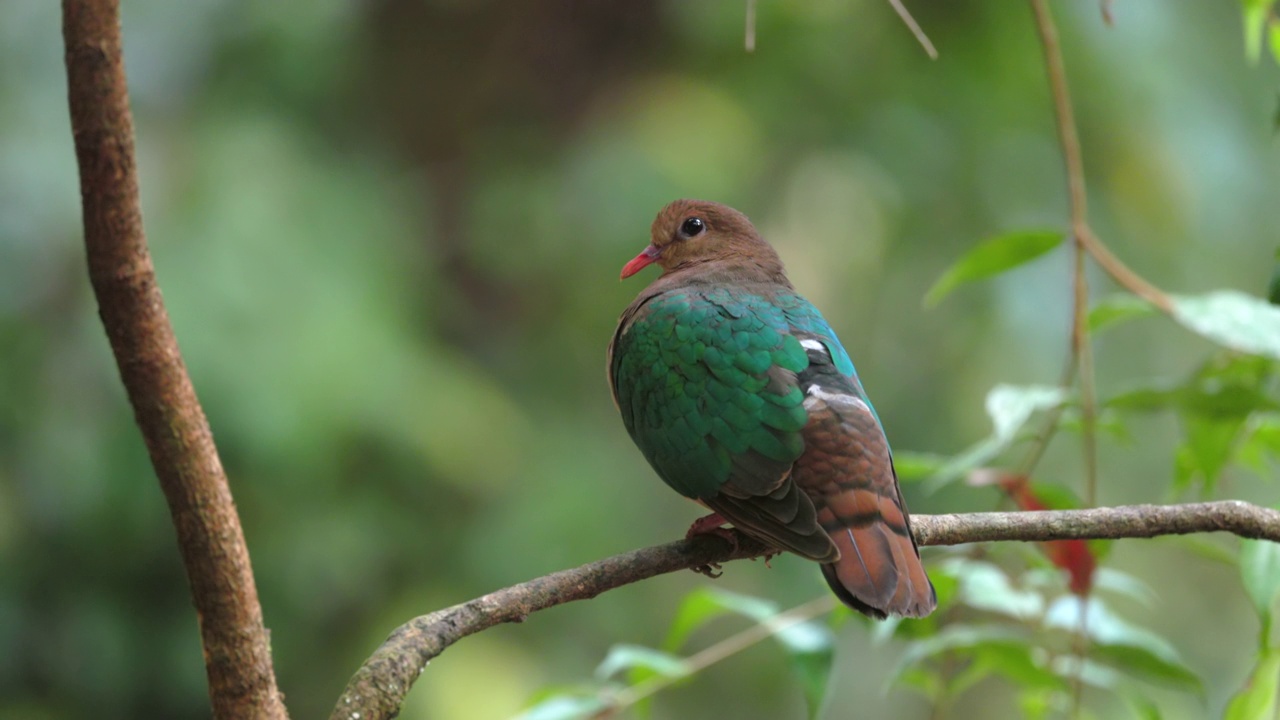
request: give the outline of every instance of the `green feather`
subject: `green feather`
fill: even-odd
[[[612,367],[615,391],[627,428],[648,460],[667,484],[688,497],[707,498],[715,496],[742,462],[784,468],[795,461],[805,449],[801,431],[807,422],[803,391],[796,385],[794,375],[808,367],[808,354],[791,332],[800,329],[828,339],[837,368],[852,375],[852,365],[819,313],[808,303],[792,293],[765,295],[737,289],[720,287],[675,290],[652,298],[639,307],[616,337]]]

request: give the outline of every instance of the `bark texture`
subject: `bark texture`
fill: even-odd
[[[139,200],[132,123],[123,64],[118,0],[64,0],[62,7],[70,113],[79,170],[88,267],[101,318],[129,398],[170,510],[198,616],[214,718],[287,718],[274,675],[268,640],[242,529],[210,430],[185,367],[163,302],[144,235]]]
[[[429,662],[458,640],[501,623],[521,622],[535,611],[573,601],[592,598],[608,590],[676,570],[702,568],[733,560],[764,555],[766,548],[741,534],[736,548],[709,536],[641,549],[528,581],[415,619],[396,629],[353,676],[329,719],[334,720],[377,720],[396,717],[407,692]],[[1224,531],[1246,538],[1280,541],[1280,512],[1239,501],[1223,501],[1168,506],[1142,505],[1062,511],[1010,512],[912,516],[911,526],[920,546],[953,545],[973,542],[1140,538],[1204,532]]]

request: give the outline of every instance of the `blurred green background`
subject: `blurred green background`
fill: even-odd
[[[744,54],[742,0],[587,2],[583,0],[400,0],[288,2],[125,0],[123,15],[147,229],[168,307],[217,439],[244,521],[283,690],[295,718],[326,714],[350,674],[392,628],[410,617],[548,572],[682,535],[696,510],[657,481],[617,420],[604,379],[604,351],[618,314],[652,275],[618,283],[618,268],[645,245],[651,216],[671,198],[722,200],[747,212],[779,249],[795,282],[827,315],[854,357],[896,449],[954,453],[989,432],[981,400],[996,382],[1056,382],[1067,353],[1070,256],[1065,248],[993,283],[962,290],[927,312],[919,300],[940,271],[980,238],[1020,228],[1065,226],[1065,191],[1039,46],[1027,6],[998,0],[912,4],[942,58],[930,62],[884,1],[760,2],[756,53]],[[207,717],[208,709],[196,623],[165,508],[127,405],[86,283],[57,4],[46,0],[5,0],[0,6],[0,717]],[[1082,135],[1095,229],[1136,270],[1170,291],[1264,290],[1280,223],[1280,148],[1273,136],[1277,70],[1244,61],[1239,4],[1121,0],[1107,29],[1094,2],[1055,3]],[[542,687],[585,680],[613,642],[658,643],[682,595],[707,579],[680,572],[468,638],[431,664],[410,696],[403,718],[506,718]],[[1169,638],[1208,685],[1208,703],[1157,693],[1169,718],[1215,714],[1249,670],[1257,625],[1234,572],[1162,541],[1118,543],[1109,562],[1154,585],[1161,600],[1141,621]],[[803,701],[780,653],[764,644],[657,698],[655,717],[803,718]],[[1104,395],[1142,378],[1185,376],[1212,346],[1159,318],[1126,326],[1097,342],[1098,385]],[[843,626],[830,717],[926,718],[920,697],[883,686],[898,645],[871,646],[863,624]],[[1177,423],[1159,415],[1132,427],[1132,444],[1102,440],[1100,503],[1167,501]],[[826,592],[815,567],[795,558],[731,565],[718,584],[792,605]],[[961,487],[930,495],[910,485],[907,501],[917,513],[991,509],[996,491]],[[1063,436],[1041,467],[1041,480],[1077,484],[1078,438]],[[997,685],[965,698],[955,718],[1010,709],[1010,697]],[[1276,490],[1244,475],[1226,477],[1223,493],[1273,504]],[[694,639],[707,644],[736,629],[728,620]]]

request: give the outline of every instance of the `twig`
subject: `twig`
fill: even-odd
[[[1015,474],[1029,478],[1042,458],[1050,442],[1060,427],[1059,421],[1067,406],[1065,402],[1056,405],[1047,411],[1041,430],[1034,435],[1032,442],[1032,447],[1023,462],[1018,467]],[[1069,354],[1059,385],[1064,392],[1069,392],[1074,382],[1077,368],[1077,356],[1073,349]]]
[[[331,720],[376,720],[394,717],[411,686],[430,661],[460,639],[501,623],[523,621],[533,612],[569,602],[592,598],[606,591],[661,574],[763,554],[766,548],[742,535],[737,550],[717,538],[700,538],[637,550],[532,580],[412,620],[394,631],[352,678],[331,715]],[[1139,538],[1218,531],[1230,532],[1242,537],[1280,541],[1280,512],[1237,500],[1166,506],[1143,505],[1081,510],[913,516],[911,524],[919,545],[952,545],[975,542]]]
[[[1090,227],[1086,226],[1080,240],[1093,258],[1117,283],[1151,304],[1166,315],[1173,315],[1174,305],[1168,295],[1126,266],[1094,233]]]
[[[1068,175],[1071,206],[1073,237],[1116,282],[1166,314],[1172,314],[1173,304],[1166,294],[1134,272],[1115,256],[1093,232],[1087,221],[1087,199],[1079,140],[1075,124],[1055,27],[1044,0],[1031,0],[1044,51],[1059,132],[1059,138]]]
[[[200,623],[213,715],[217,718],[287,718],[274,678],[268,639],[240,523],[206,419],[187,374],[160,293],[143,231],[135,166],[133,132],[122,57],[118,0],[63,0],[63,24],[71,120],[80,175],[88,269],[107,336],[172,517]]]
[[[933,60],[937,60],[939,55],[935,47],[911,14],[900,0],[888,0],[890,4],[903,22],[908,28],[927,54]]]
[[[1060,142],[1068,180],[1072,234],[1074,240],[1073,303],[1071,342],[1075,368],[1080,382],[1083,447],[1085,466],[1085,503],[1090,506],[1096,505],[1097,489],[1096,435],[1096,402],[1093,361],[1087,324],[1088,310],[1088,289],[1085,271],[1086,235],[1090,235],[1088,223],[1086,184],[1081,151],[1068,89],[1066,75],[1056,28],[1045,0],[1031,0],[1037,29],[1040,37],[1053,100]]]
[[[1069,202],[1073,242],[1071,352],[1064,387],[1069,387],[1072,374],[1077,376],[1080,384],[1083,458],[1085,469],[1084,504],[1090,508],[1097,505],[1096,400],[1094,366],[1088,324],[1088,287],[1085,262],[1086,250],[1084,237],[1089,234],[1086,183],[1081,152],[1057,32],[1045,0],[1032,0],[1032,7],[1043,50],[1052,95],[1061,148],[1068,180]],[[1074,639],[1079,660],[1072,678],[1071,718],[1080,718],[1084,686],[1083,670],[1087,641],[1086,619],[1083,615]],[[1050,420],[1053,424],[1047,431],[1033,462],[1037,462],[1059,420],[1064,406],[1059,405]]]
[[[756,20],[757,0],[746,0],[746,9],[745,28],[744,45],[746,53],[751,53],[755,51],[756,37]]]
[[[684,672],[677,675],[657,675],[645,681],[617,692],[609,701],[609,709],[616,712],[635,704],[673,684],[791,627],[833,610],[837,603],[834,595],[828,594],[793,608],[726,638],[685,659],[683,665]]]

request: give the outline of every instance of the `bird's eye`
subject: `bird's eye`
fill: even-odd
[[[691,238],[700,234],[705,230],[705,224],[703,220],[697,217],[690,217],[685,219],[680,228],[681,235],[686,238]]]

